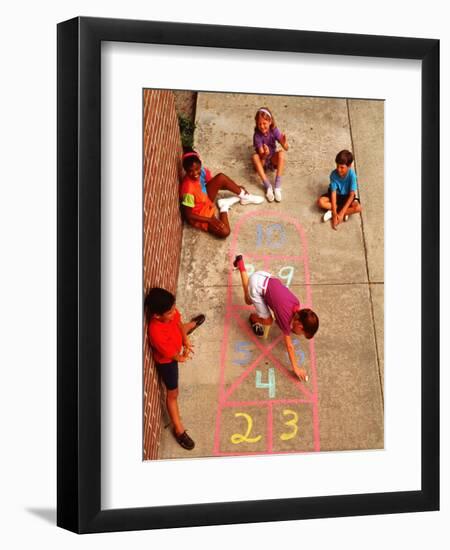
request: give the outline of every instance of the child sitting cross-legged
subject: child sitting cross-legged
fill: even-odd
[[[172,423],[174,436],[177,442],[185,449],[192,450],[195,444],[186,431],[182,423],[178,406],[178,378],[179,372],[178,363],[183,363],[190,359],[193,353],[193,347],[189,340],[188,335],[204,322],[205,316],[201,314],[195,317],[188,323],[183,323],[179,311],[175,308],[175,296],[163,288],[154,287],[148,293],[145,300],[145,305],[149,319],[148,327],[148,335],[154,358],[156,368],[166,388],[166,404],[168,413]]]
[[[356,195],[357,189],[357,178],[355,172],[351,166],[353,162],[353,154],[347,150],[342,150],[337,155],[335,160],[337,168],[330,173],[330,180],[328,192],[320,196],[317,203],[320,208],[326,211],[322,218],[324,222],[331,220],[332,228],[336,230],[339,224],[347,220],[350,215],[358,213],[362,211],[359,199]]]

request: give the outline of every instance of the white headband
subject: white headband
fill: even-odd
[[[261,108],[258,111],[259,114],[261,112],[266,114],[268,115],[270,119],[272,119],[272,115],[271,114],[267,109]]]

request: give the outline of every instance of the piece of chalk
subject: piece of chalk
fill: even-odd
[[[305,382],[308,382],[309,378],[307,375],[305,378]]]

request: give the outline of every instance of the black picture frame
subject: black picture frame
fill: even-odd
[[[193,24],[78,17],[58,24],[58,113],[57,141],[58,147],[58,232],[57,391],[57,525],[78,533],[86,533],[241,523],[439,510],[439,40]],[[142,43],[262,50],[422,60],[422,124],[422,169],[421,198],[422,202],[421,325],[421,490],[415,491],[361,494],[237,502],[230,502],[106,510],[101,510],[101,371],[100,367],[101,317],[100,223],[101,177],[100,130],[101,126],[100,55],[102,41]]]

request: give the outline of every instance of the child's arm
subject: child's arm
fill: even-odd
[[[192,346],[188,337],[187,332],[184,327],[184,325],[180,316],[179,328],[181,332],[182,336],[183,350],[183,355],[187,356],[186,357],[186,358],[190,358],[190,356],[193,352],[193,346]]]
[[[196,214],[192,212],[192,208],[183,205],[183,211],[186,218],[189,222],[199,222],[208,224],[209,227],[213,229],[222,229],[223,223],[218,219],[214,216],[210,217],[201,216]]]
[[[224,228],[224,223],[219,219],[215,216],[210,217],[206,217],[195,214],[191,213],[186,215],[189,222],[196,221],[208,224],[208,228],[212,230],[218,231],[222,231]]]
[[[307,381],[307,374],[306,370],[298,367],[294,347],[290,335],[284,335],[284,340],[290,361],[292,367],[295,373],[301,381]]]
[[[260,145],[262,146],[255,147],[255,150],[261,159],[263,159],[269,156],[270,152],[270,151],[267,145],[265,144]]]
[[[183,204],[183,212],[187,219],[191,222],[198,222],[207,223],[208,225],[212,222],[213,222],[218,219],[213,216],[210,218],[205,217],[207,216],[199,216],[198,214],[194,214],[194,212],[192,212],[192,208],[189,206],[184,206]]]
[[[269,155],[270,152],[268,147],[263,141],[260,135],[256,132],[255,131],[253,138],[253,144],[255,152],[261,157],[265,157]]]
[[[279,141],[280,144],[286,152],[289,148],[289,146],[287,140],[286,134],[281,134]]]
[[[347,210],[353,202],[353,201],[355,197],[355,192],[351,191],[346,202],[343,206],[338,215],[339,220],[340,224],[342,222],[347,211]]]
[[[339,221],[337,211],[337,192],[335,191],[331,191],[331,195],[332,215],[332,225],[333,229],[337,229],[336,228],[339,223]]]
[[[212,219],[211,218],[203,216],[193,213],[192,208],[187,206],[183,205],[183,211],[185,215],[185,216],[189,221],[193,221],[205,223],[210,223],[208,222]]]
[[[206,183],[208,183],[212,178],[213,177],[211,171],[207,168],[205,166],[205,175]]]
[[[181,363],[185,362],[192,357],[189,356],[192,351],[191,349],[184,347],[183,348],[183,352],[178,354],[174,355],[172,359],[178,362],[182,362]]]

